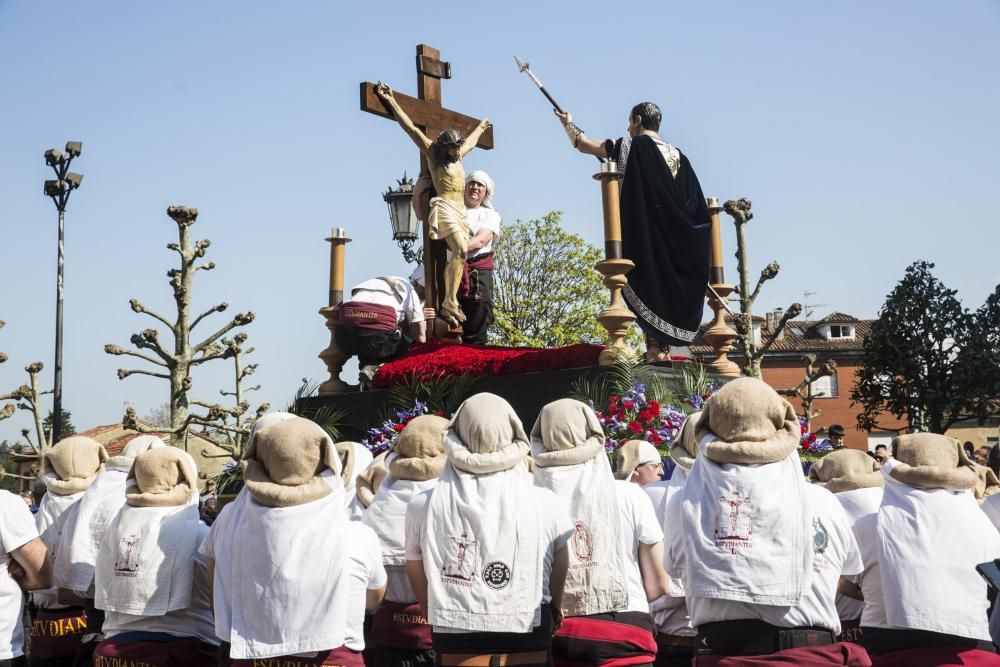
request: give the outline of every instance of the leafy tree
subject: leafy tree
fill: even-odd
[[[490,331],[490,343],[513,346],[553,347],[583,342],[603,342],[606,333],[594,317],[606,305],[607,291],[594,265],[603,259],[602,252],[579,236],[566,231],[561,225],[562,212],[553,211],[539,219],[516,222],[505,227],[503,235],[496,244],[495,292],[494,296],[495,322]]]
[[[165,402],[149,410],[142,418],[142,420],[155,426],[165,428],[170,426],[170,406],[169,402]]]
[[[76,431],[75,427],[72,423],[71,418],[71,412],[63,408],[61,411],[61,437],[65,438],[74,435]],[[43,428],[46,434],[47,439],[51,440],[51,436],[53,429],[54,417],[54,413],[50,410],[47,417],[43,420]]]
[[[1000,414],[1000,284],[982,305],[974,315],[971,342],[961,356],[967,384],[967,393],[970,397],[970,410],[981,425],[991,416]]]
[[[975,361],[981,356],[975,336],[975,319],[960,303],[954,290],[950,290],[932,274],[933,263],[918,260],[907,268],[904,277],[887,297],[870,335],[865,339],[857,383],[851,393],[852,404],[859,404],[863,410],[858,417],[859,428],[866,430],[879,428],[878,418],[886,414],[909,419],[910,423],[935,433],[943,433],[956,422],[975,416],[977,400],[973,390]]]

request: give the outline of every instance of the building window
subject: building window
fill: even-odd
[[[844,325],[830,325],[830,339],[850,339],[854,337],[852,326]]]
[[[812,392],[814,396],[821,394],[820,398],[832,398],[838,396],[838,381],[836,371],[831,375],[819,378],[812,383]]]

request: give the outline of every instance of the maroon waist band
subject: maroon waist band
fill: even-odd
[[[398,325],[397,312],[393,307],[385,305],[351,301],[343,303],[338,310],[338,323],[355,328],[379,331],[395,331]]]

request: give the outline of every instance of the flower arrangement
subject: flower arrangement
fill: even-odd
[[[396,410],[393,417],[385,420],[381,425],[369,429],[366,437],[362,440],[362,444],[370,450],[373,456],[377,456],[383,452],[393,447],[399,435],[410,421],[418,416],[430,414],[426,403],[417,400],[410,409]],[[443,416],[443,412],[433,412],[437,414]]]
[[[799,454],[800,460],[804,463],[813,463],[832,451],[832,447],[828,440],[818,441],[815,433],[811,432],[807,421],[804,417],[799,417],[801,435],[801,439],[799,447]]]
[[[594,409],[605,433],[605,450],[612,455],[624,442],[634,439],[643,439],[660,448],[668,448],[681,429],[686,414],[676,406],[662,404],[658,401],[647,396],[646,384],[636,381],[624,394],[611,394],[604,409]]]
[[[582,381],[575,384],[573,397],[587,402],[594,408],[605,434],[605,450],[614,461],[621,446],[628,440],[646,440],[655,446],[665,458],[670,447],[678,435],[688,414],[702,409],[703,404],[721,385],[713,380],[699,367],[686,366],[675,391],[664,378],[648,366],[626,361],[619,361],[609,369],[608,375],[596,381]]]

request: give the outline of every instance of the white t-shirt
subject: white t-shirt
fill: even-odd
[[[694,636],[696,632],[692,626],[681,579],[671,574],[668,569],[667,573],[671,576],[671,592],[650,604],[652,617],[658,632],[669,635],[682,636]],[[677,466],[670,479],[645,485],[643,489],[651,500],[659,522],[665,535],[670,529],[666,520],[666,509],[670,499],[682,489],[688,473],[684,468]],[[664,567],[666,568],[667,554],[664,548]]]
[[[565,546],[573,533],[573,526],[563,500],[550,490],[539,487],[530,487],[530,492],[536,495],[530,505],[536,508],[542,519],[539,538],[545,546],[542,568],[542,605],[551,602],[549,584],[555,551]],[[422,546],[426,532],[426,523],[429,504],[433,489],[415,495],[408,505],[406,516],[406,560],[411,561],[423,561]],[[469,631],[452,628],[444,628],[435,626],[433,631],[447,633],[464,633]]]
[[[346,606],[346,621],[344,647],[359,651],[364,649],[364,633],[363,628],[367,591],[379,589],[386,585],[386,574],[382,560],[381,546],[375,533],[369,527],[354,521],[344,521],[341,537],[345,546],[344,560],[347,564],[346,580],[349,584],[345,587],[338,586],[337,596]],[[222,593],[218,576],[216,577],[214,598],[217,635],[224,639],[219,633],[231,634],[233,629],[232,610],[226,607],[226,597]],[[214,559],[219,548],[220,522],[233,505],[227,505],[209,531],[199,550],[202,555]],[[235,515],[230,511],[229,520]],[[295,604],[294,599],[288,603]]]
[[[847,514],[834,495],[826,489],[803,483],[812,516],[813,538],[813,566],[808,589],[799,603],[793,606],[770,606],[696,597],[689,594],[687,598],[692,624],[696,627],[704,623],[733,620],[756,619],[780,627],[815,626],[827,628],[839,635],[841,625],[835,602],[835,597],[840,575],[858,575],[863,569],[861,557]],[[668,573],[684,572],[686,566],[683,545],[684,536],[677,531],[668,531],[666,543]],[[667,516],[679,516],[683,494],[677,494],[670,502]]]
[[[639,544],[653,545],[663,541],[664,535],[650,498],[640,485],[627,481],[616,480],[614,486],[618,502],[623,542],[626,551],[623,565],[626,571],[628,583],[628,605],[625,611],[649,613],[649,607],[642,581],[638,558]]]
[[[7,491],[0,491],[0,661],[22,656],[24,642],[21,618],[23,594],[18,584],[7,572],[8,565],[12,559],[10,553],[39,536],[32,514],[22,499],[18,496]]]
[[[403,299],[398,298],[395,291],[385,280],[377,278],[367,280],[352,288],[350,297],[345,301],[366,303],[389,306],[395,309],[398,322],[406,321],[412,323],[424,322],[423,306],[408,279],[397,277],[392,277],[403,289]]]
[[[181,637],[194,637],[209,644],[218,645],[219,641],[214,632],[214,618],[211,605],[210,589],[206,568],[207,558],[196,551],[191,565],[194,569],[191,603],[189,607],[155,616],[143,616],[107,611],[102,629],[104,635],[109,639],[121,633],[138,631],[166,633]],[[197,541],[201,542],[207,534],[210,528],[199,521]]]
[[[476,208],[468,208],[468,220],[472,236],[474,236],[483,229],[489,229],[493,234],[493,238],[480,249],[475,251],[470,251],[468,256],[473,256],[493,252],[493,242],[500,237],[501,231],[501,217],[499,213],[493,209],[483,206]]]

